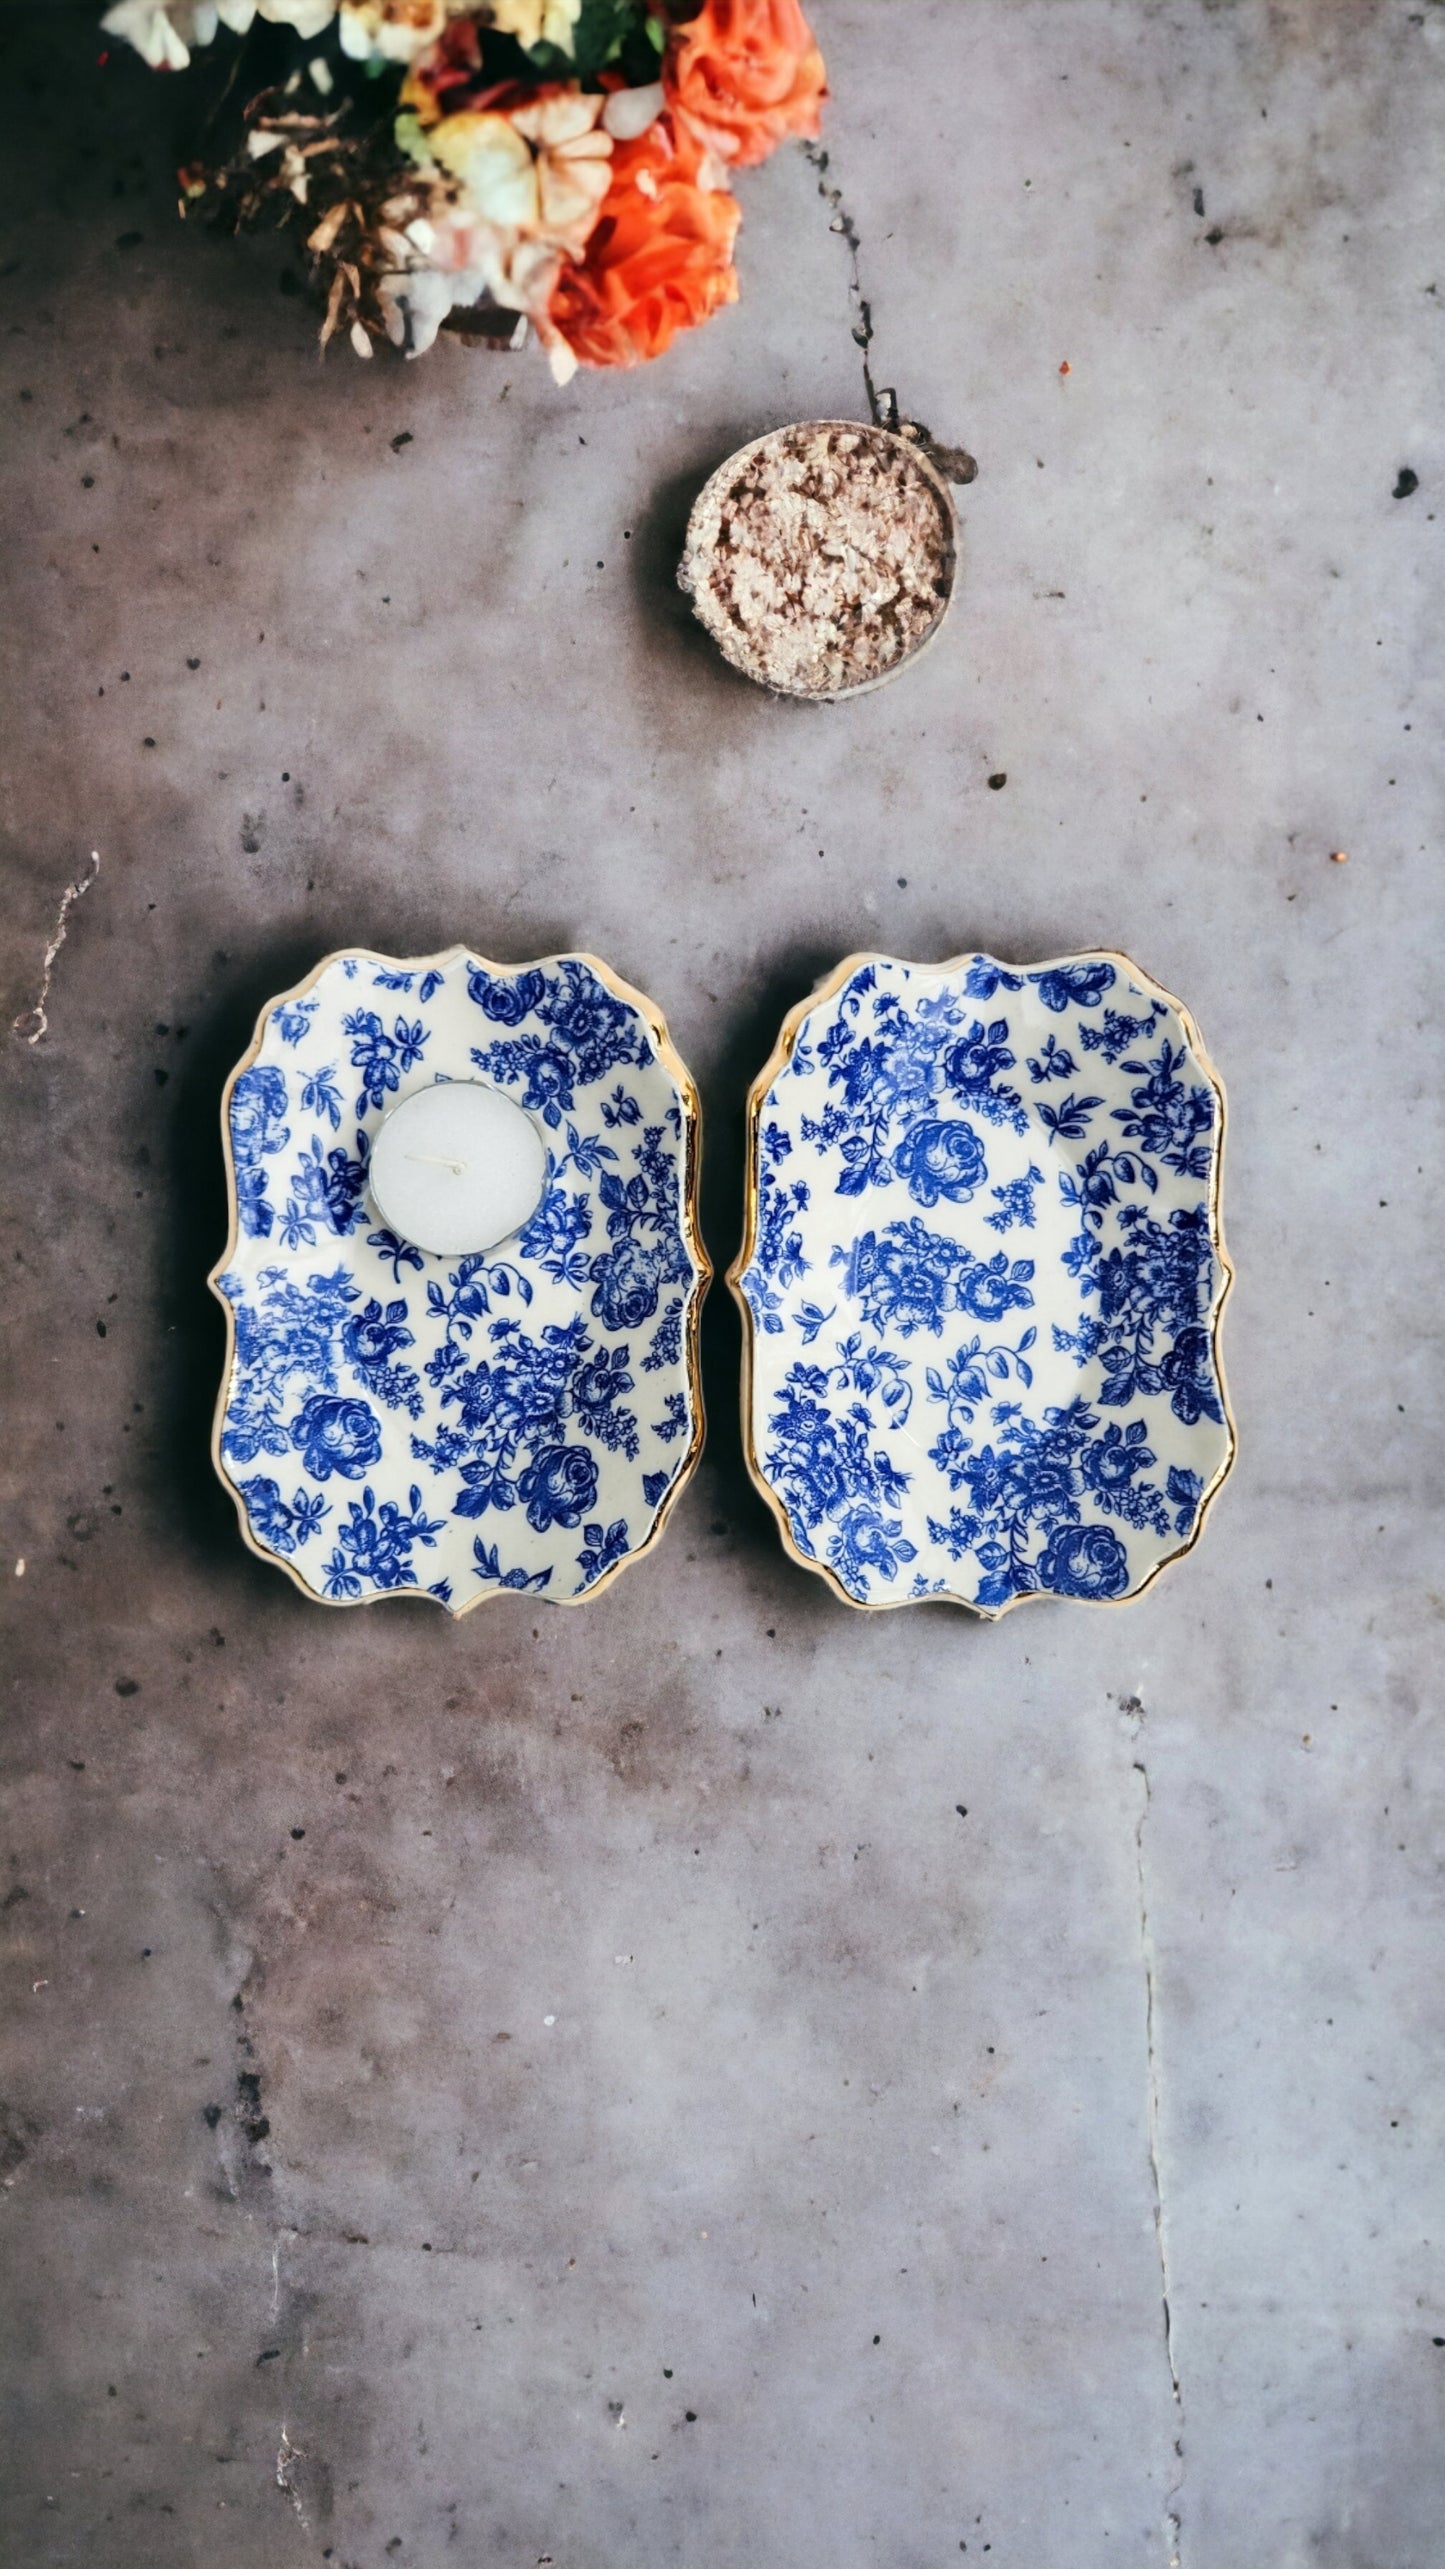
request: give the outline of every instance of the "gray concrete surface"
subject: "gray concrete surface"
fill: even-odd
[[[6,1019],[30,1003],[62,889],[94,845],[103,862],[57,963],[46,1042],[6,1045],[6,1571],[4,2560],[90,2569],[535,2569],[1056,2569],[1440,2569],[1445,2310],[1441,2239],[1438,1257],[1439,656],[1444,9],[1400,3],[818,0],[836,91],[828,134],[876,324],[875,369],[913,415],[976,451],[960,605],[943,645],[905,684],[831,711],[767,703],[713,660],[668,583],[689,493],[743,434],[860,402],[845,250],[801,154],[746,179],[742,306],[644,375],[552,390],[535,356],[324,365],[275,244],[233,249],[175,225],[168,174],[182,90],[95,65],[86,9],[5,8]],[[216,1100],[261,999],[343,941],[418,951],[462,936],[511,959],[582,941],[658,996],[705,1091],[708,1240],[724,1262],[739,1232],[740,1101],[785,1006],[850,946],[1015,956],[1119,943],[1190,1001],[1232,1092],[1226,1219],[1240,1275],[1224,1339],[1243,1452],[1200,1551],[1127,1612],[1032,1607],[989,1629],[943,1610],[856,1619],[781,1556],[738,1450],[735,1318],[718,1291],[707,1320],[711,1444],[662,1551],[576,1616],[509,1601],[458,1628],[406,1606],[326,1615],[244,1552],[206,1455],[222,1328],[202,1281],[224,1231]]]

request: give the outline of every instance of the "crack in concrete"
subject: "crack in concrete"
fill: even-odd
[[[1149,1922],[1144,1839],[1152,1796],[1146,1763],[1136,1758],[1132,1770],[1140,1783],[1134,1836],[1141,1949],[1145,1979],[1147,2072],[1148,2078],[1147,2135],[1156,2244],[1159,2265],[1165,2349],[1176,2416],[1174,2452],[1179,2468],[1166,2498],[1165,2527],[1169,2542],[1168,2569],[1181,2569],[1182,2521],[1180,2511],[1184,2474],[1184,2411],[1174,2334],[1160,2143],[1160,2100],[1156,2040],[1157,1998],[1154,1950]]]
[[[292,2444],[284,2420],[281,2426],[275,2469],[276,2485],[288,2496],[304,2532],[310,2534],[311,2528],[301,2497],[291,2474],[292,2463],[307,2459],[304,2450]]]
[[[61,900],[54,929],[43,954],[41,982],[37,999],[31,1008],[22,1011],[12,1022],[12,1032],[29,1046],[38,1043],[48,1031],[47,1005],[55,963],[68,934],[70,913],[96,880],[100,866],[99,852],[92,849],[88,870],[67,886]]]

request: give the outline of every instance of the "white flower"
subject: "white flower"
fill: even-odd
[[[191,47],[210,44],[220,23],[235,34],[245,34],[256,17],[293,27],[304,39],[319,35],[336,14],[337,0],[118,0],[102,20],[104,30],[131,43],[152,68],[182,70],[188,65]]]
[[[337,14],[337,0],[255,0],[255,11],[263,20],[292,27],[303,40],[310,40],[321,34]],[[247,5],[247,0],[231,0],[239,16],[241,8]]]
[[[409,64],[438,41],[449,17],[461,14],[462,0],[340,0],[339,37],[342,51],[356,61],[378,60]]]
[[[131,44],[152,69],[183,70],[190,61],[190,45],[205,45],[213,39],[218,21],[217,0],[120,0],[101,20],[104,31]]]
[[[413,356],[429,349],[449,311],[488,298],[502,309],[523,313],[542,329],[564,254],[581,255],[609,186],[612,140],[601,124],[603,98],[570,89],[521,104],[510,113],[464,110],[411,137],[408,146],[435,178],[434,202],[405,225],[406,245],[417,259],[383,278],[377,288],[389,336]],[[445,191],[450,180],[456,191],[448,202]]]
[[[425,238],[425,267],[452,280],[454,303],[475,303],[483,290],[502,308],[534,314],[546,305],[561,263],[561,253],[550,243],[521,239],[514,230],[487,222],[463,203],[441,208],[430,221],[408,227],[408,237],[419,247]]]
[[[533,155],[509,118],[497,112],[464,111],[441,121],[426,138],[433,160],[459,180],[472,206],[494,226],[519,230],[524,224],[535,223],[538,210],[538,194]]]
[[[377,294],[389,340],[413,358],[430,350],[446,317],[455,306],[475,305],[490,289],[488,276],[480,269],[460,269],[443,274],[429,267],[394,272],[378,279]]]
[[[582,0],[493,0],[489,13],[490,22],[499,32],[511,35],[527,49],[546,41],[570,55],[573,51],[573,30],[581,11]]]
[[[423,354],[432,346],[439,330],[458,295],[456,290],[469,281],[459,277],[446,279],[429,270],[400,271],[377,279],[377,296],[389,340],[412,356]],[[477,277],[470,300],[475,300],[484,289],[484,281]]]
[[[389,337],[411,357],[427,352],[451,309],[473,306],[486,299],[505,311],[522,314],[537,322],[543,317],[561,265],[561,252],[545,242],[522,239],[514,229],[490,223],[462,201],[438,204],[405,222],[404,233],[385,236],[399,266],[378,280],[378,296]]]
[[[442,120],[426,137],[434,159],[458,181],[469,209],[496,229],[580,255],[593,228],[610,180],[611,137],[600,127],[603,98],[570,90],[517,107],[509,115],[494,111],[464,111]]]
[[[663,111],[665,98],[661,81],[644,86],[614,91],[607,96],[601,121],[606,132],[619,142],[640,138]]]

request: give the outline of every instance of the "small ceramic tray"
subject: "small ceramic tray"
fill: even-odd
[[[1016,970],[980,954],[929,967],[855,954],[786,1020],[777,1050],[751,1091],[748,1233],[730,1278],[748,1318],[743,1425],[751,1468],[793,1553],[857,1606],[880,1607],[940,1596],[993,1618],[1031,1595],[1122,1602],[1193,1542],[1235,1449],[1218,1349],[1219,1316],[1230,1278],[1218,1214],[1224,1095],[1184,1008],[1122,955],[1102,952]]]
[[[653,1539],[697,1458],[703,1433],[696,1323],[710,1267],[695,1225],[699,1135],[696,1091],[653,1004],[585,953],[507,968],[460,948],[405,962],[357,948],[334,955],[262,1012],[251,1048],[228,1082],[221,1112],[232,1208],[229,1246],[210,1280],[230,1316],[230,1346],[212,1443],[217,1469],[236,1500],[247,1542],[324,1602],[344,1605],[395,1592],[431,1597],[456,1616],[507,1589],[568,1603],[593,1594]],[[549,1153],[547,1192],[524,1229],[483,1256],[431,1256],[385,1230],[367,1196],[368,1147],[386,1111],[438,1077],[490,1082],[535,1117]]]

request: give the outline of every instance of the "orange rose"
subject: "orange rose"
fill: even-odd
[[[699,324],[739,293],[730,254],[741,213],[727,188],[707,189],[697,184],[702,156],[692,138],[675,133],[671,119],[662,115],[637,139],[614,144],[609,191],[580,261],[564,263],[539,330],[552,350],[554,371],[565,377],[577,362],[596,367],[627,366],[659,355],[678,331]]]
[[[826,83],[825,64],[797,0],[706,0],[700,14],[672,32],[662,77],[669,102],[699,139],[736,167],[760,163],[785,137],[817,135]]]

